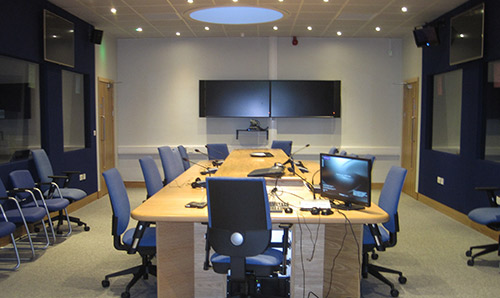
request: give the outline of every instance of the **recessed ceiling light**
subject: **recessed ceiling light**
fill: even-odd
[[[112,7],[114,8],[111,8],[110,11],[114,14],[118,13],[117,12],[116,8]]]
[[[278,26],[274,26],[273,29],[273,30],[277,31],[279,29]]]
[[[235,1],[235,3],[239,1],[237,0],[233,0],[234,3]]]
[[[141,32],[144,30],[140,27],[139,27],[135,29],[137,32]]]
[[[327,3],[328,2],[330,1],[328,0],[323,0],[323,2]]]
[[[203,28],[207,31],[209,31],[211,29],[207,26],[206,26]]]
[[[313,28],[311,26],[308,26],[307,28],[310,32]]]
[[[377,26],[376,28],[375,26],[375,30],[378,32],[381,31],[381,28]]]
[[[407,12],[408,11],[407,7],[402,7],[401,10],[403,12]]]
[[[191,4],[195,1],[192,0],[188,0],[186,1]]]
[[[337,31],[337,36],[341,36],[342,34],[342,32],[341,31]]]
[[[195,10],[188,13],[189,17],[195,20],[204,22],[220,24],[254,24],[271,22],[283,18],[284,13],[275,9],[258,7],[244,6],[222,6],[220,7],[214,7]]]
[[[176,32],[176,36],[180,36],[182,34],[180,32]]]
[[[284,0],[279,0],[279,2],[284,2]]]

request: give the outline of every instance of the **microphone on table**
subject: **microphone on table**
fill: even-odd
[[[192,161],[187,158],[182,158],[182,160],[186,161],[194,165],[196,165],[205,169],[205,171],[201,171],[200,174],[204,175],[209,174],[209,175],[214,173],[217,172],[218,169],[217,168],[213,168],[207,167],[198,163]]]
[[[213,151],[214,151],[222,156],[226,156],[226,153],[220,151],[214,148],[209,149]],[[205,145],[205,147],[207,150],[208,152],[209,147],[208,149],[208,145]],[[223,161],[220,161],[221,165]],[[210,157],[209,158],[210,160]]]
[[[316,199],[315,194],[320,192],[320,189],[314,187],[314,185],[308,181],[307,180],[307,179],[298,174],[292,167],[287,167],[288,171],[292,173],[298,177],[306,184],[307,188],[311,191],[313,195],[313,199]]]
[[[308,172],[308,169],[300,162],[296,163],[294,160],[294,155],[301,151],[310,146],[310,144],[306,144],[306,145],[292,153],[287,161],[282,164],[285,165],[289,163],[291,164],[293,171],[294,174],[295,172],[295,167],[297,164],[297,166],[302,173]]]
[[[212,162],[213,166],[217,167],[221,165],[222,165],[223,161],[215,160],[213,161]],[[202,152],[198,149],[194,149],[194,151],[203,155],[207,156],[208,159],[210,159],[210,156],[206,153]]]

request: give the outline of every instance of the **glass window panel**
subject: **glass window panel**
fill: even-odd
[[[64,143],[64,151],[70,151],[85,148],[85,125],[84,86],[84,75],[69,71],[62,70],[62,92],[63,121]]]
[[[485,150],[485,159],[500,162],[500,61],[489,62],[488,69],[488,83],[485,92],[486,101],[485,106],[486,129]]]
[[[460,137],[462,90],[462,69],[434,76],[433,112],[432,139],[432,148],[433,150],[456,154],[460,154]]]
[[[39,68],[38,64],[3,56],[0,56],[0,163],[4,163],[28,158],[31,149],[40,148],[40,103],[39,80]]]

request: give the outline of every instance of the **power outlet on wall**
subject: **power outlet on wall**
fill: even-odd
[[[79,180],[82,181],[86,180],[86,173],[81,173],[79,176]]]
[[[444,185],[444,178],[439,176],[437,176],[437,183],[441,185]]]

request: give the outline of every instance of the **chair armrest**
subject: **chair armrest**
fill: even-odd
[[[128,248],[127,253],[130,254],[135,254],[137,250],[140,240],[141,240],[145,230],[150,226],[151,222],[149,222],[139,221],[135,229],[133,237],[132,245]]]
[[[64,183],[63,187],[68,187],[68,185],[74,175],[78,175],[82,172],[80,171],[62,171],[62,173],[64,173],[67,177],[67,178]]]
[[[373,237],[375,241],[375,248],[379,251],[385,251],[385,247],[382,241],[381,233],[377,224],[367,224]]]
[[[485,191],[489,201],[491,207],[499,207],[499,205],[497,204],[495,192],[496,191],[500,190],[500,187],[475,187],[475,190],[481,191]]]

